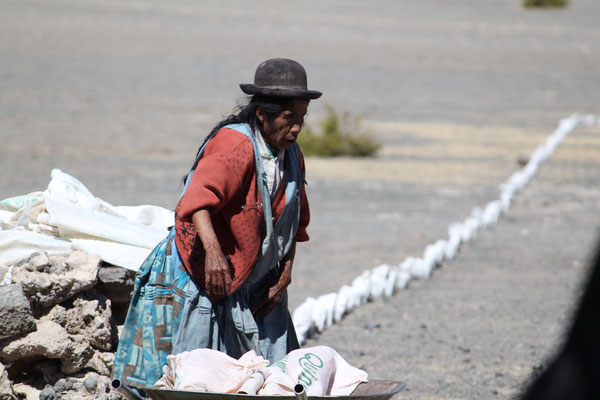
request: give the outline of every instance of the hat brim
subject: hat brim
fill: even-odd
[[[279,87],[269,87],[259,86],[252,84],[240,84],[240,87],[243,92],[250,95],[260,95],[276,97],[302,98],[307,99],[316,99],[322,96],[322,92],[317,91],[305,89],[294,89]]]

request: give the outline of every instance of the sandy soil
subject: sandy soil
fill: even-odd
[[[385,145],[376,159],[308,159],[308,189],[312,208],[311,241],[299,247],[290,296],[292,309],[306,298],[335,291],[365,270],[381,263],[398,264],[406,257],[420,255],[427,244],[445,236],[448,225],[499,196],[499,185],[520,167],[517,160],[527,156],[555,129],[558,119],[575,112],[600,113],[600,28],[597,23],[600,6],[595,0],[576,0],[564,11],[524,11],[516,1],[424,0],[368,2],[348,1],[261,2],[249,10],[245,1],[192,2],[61,0],[51,2],[5,0],[0,5],[0,119],[1,199],[46,188],[51,168],[59,168],[81,179],[94,194],[116,205],[154,204],[174,208],[183,177],[202,138],[223,114],[229,113],[240,95],[237,84],[251,81],[254,67],[267,57],[286,56],[300,60],[309,72],[309,85],[326,93],[312,104],[308,123],[317,124],[325,103],[365,116],[365,126]],[[459,258],[437,270],[429,281],[415,281],[397,296],[362,306],[308,344],[329,344],[373,377],[406,380],[409,388],[397,398],[418,399],[512,398],[535,369],[551,354],[567,325],[598,231],[600,130],[578,127],[520,197],[506,217],[462,248]]]

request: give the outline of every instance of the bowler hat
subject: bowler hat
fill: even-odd
[[[254,84],[240,84],[240,88],[244,93],[252,95],[259,95],[279,97],[286,97],[312,99],[319,98],[322,94],[321,92],[307,89],[307,78],[305,69],[297,62],[293,60],[284,58],[273,58],[263,62],[257,67],[254,78]]]

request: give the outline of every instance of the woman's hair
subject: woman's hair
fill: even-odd
[[[259,124],[256,115],[256,108],[262,107],[268,122],[271,123],[275,117],[288,108],[294,98],[280,97],[270,97],[258,95],[253,95],[246,105],[239,105],[234,111],[234,113],[226,117],[214,127],[198,149],[194,163],[191,170],[195,169],[200,158],[200,152],[204,145],[222,128],[227,125],[242,123],[247,123],[252,127]],[[187,178],[187,174],[183,179],[184,184]]]

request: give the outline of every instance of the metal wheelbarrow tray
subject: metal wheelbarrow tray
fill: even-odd
[[[185,391],[163,389],[159,389],[151,387],[143,387],[142,389],[152,400],[253,400],[273,400],[296,399],[294,396],[265,396],[240,394]],[[350,396],[307,396],[311,400],[370,400],[387,400],[405,388],[406,384],[398,381],[380,380],[371,380],[368,382],[359,384],[359,385]]]

